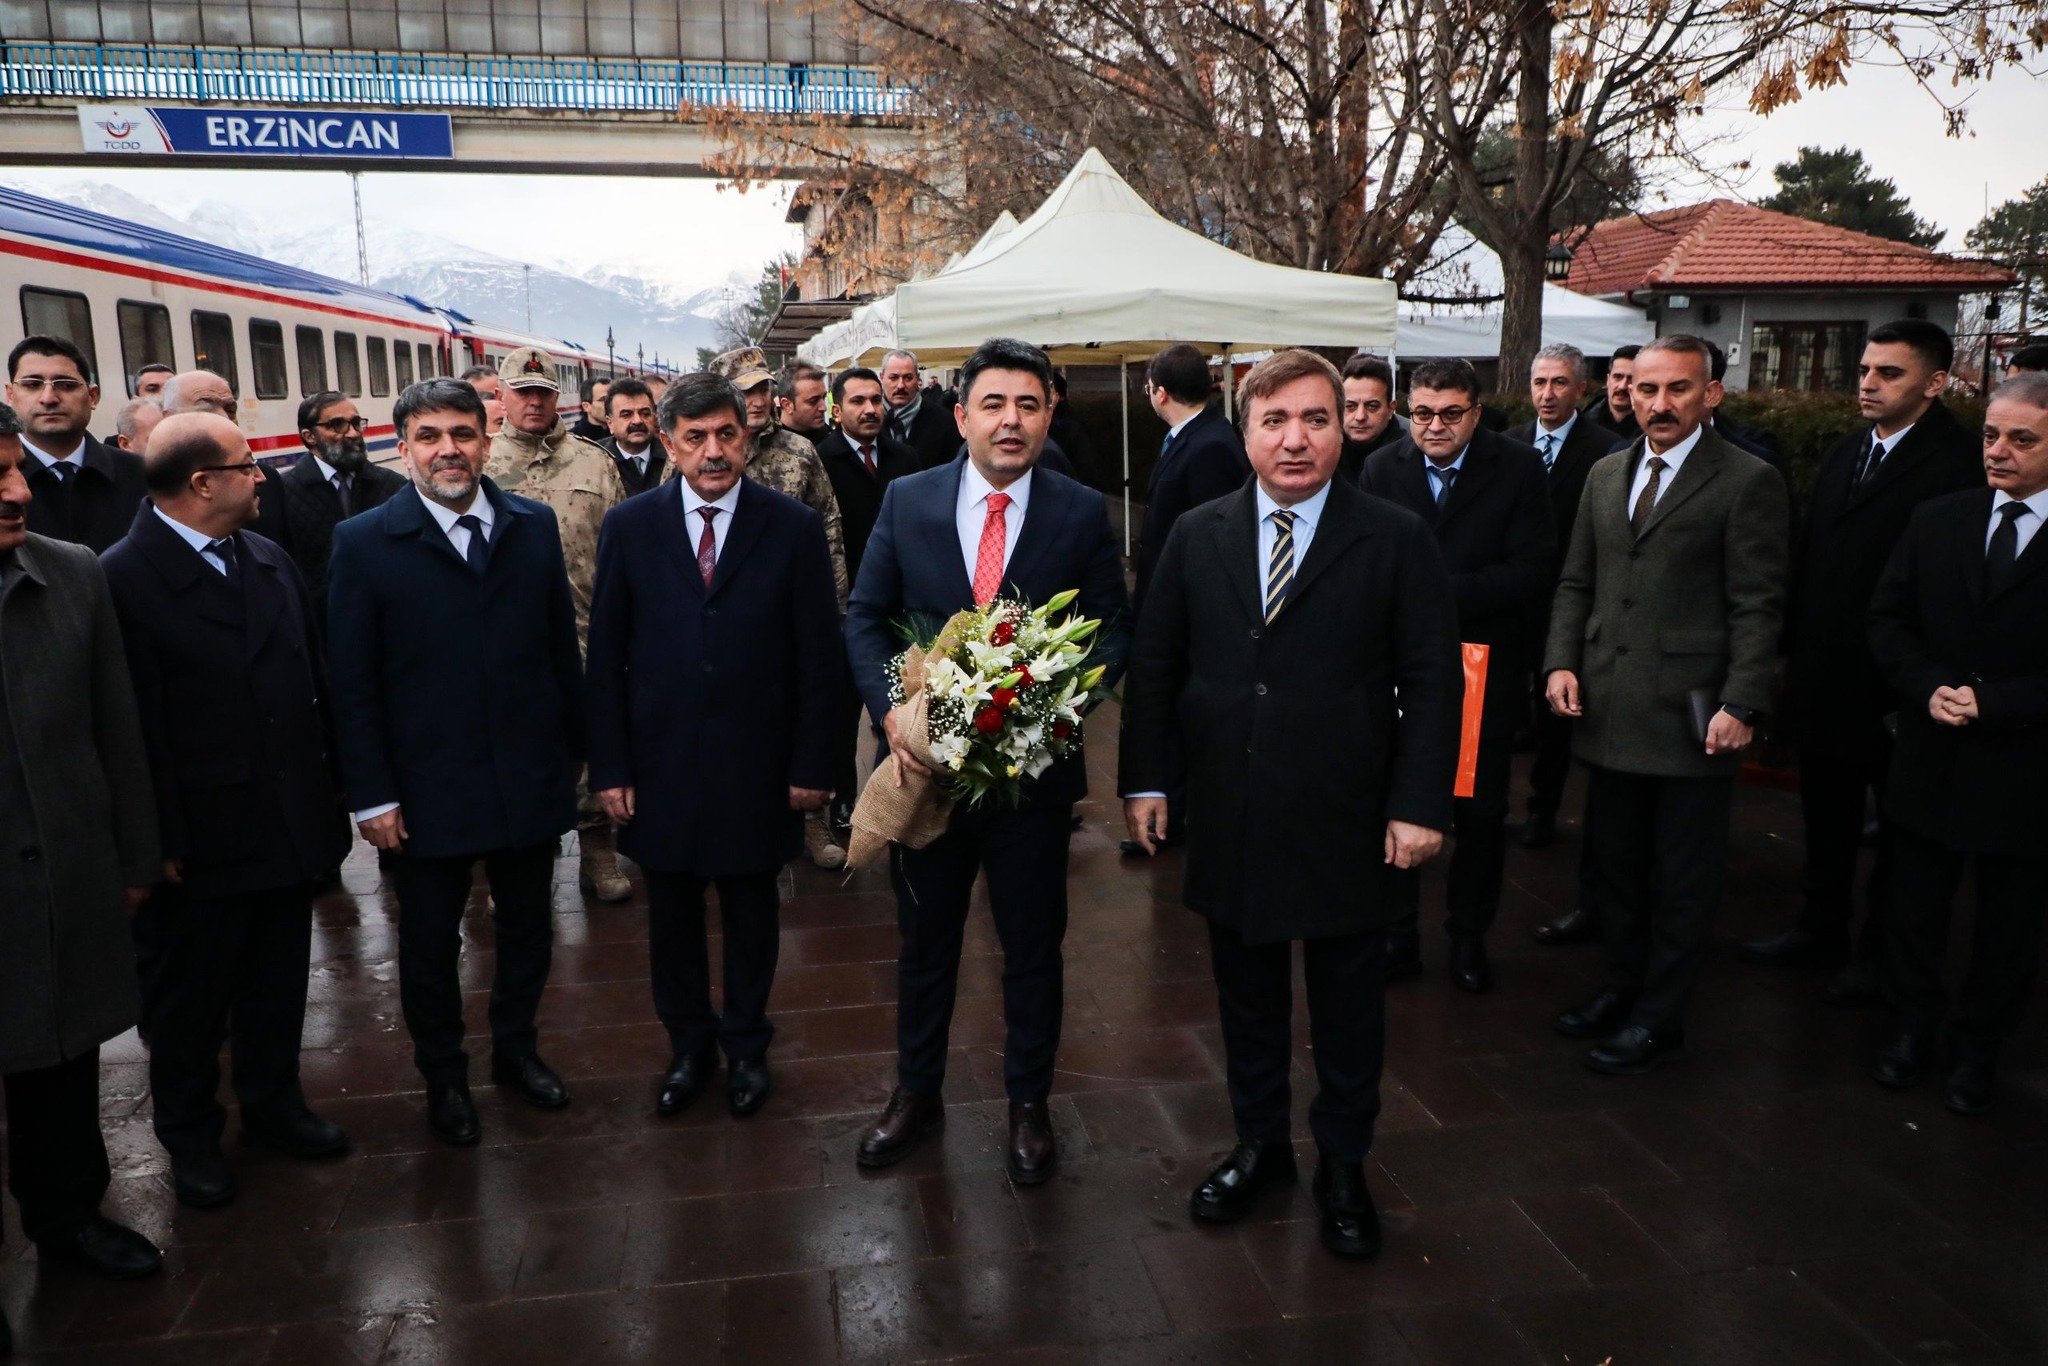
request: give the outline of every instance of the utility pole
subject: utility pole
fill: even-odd
[[[533,327],[531,297],[531,263],[522,265],[525,302],[526,328],[530,333]]]
[[[614,359],[615,343],[613,331],[608,325],[606,340],[608,361],[607,365],[608,375],[616,376],[616,368]]]
[[[370,282],[360,180],[361,172],[352,170],[347,173],[351,181],[358,260],[359,283],[367,288]]]

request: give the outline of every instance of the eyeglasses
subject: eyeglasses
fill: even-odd
[[[195,472],[223,472],[234,471],[254,473],[260,471],[261,467],[258,461],[252,459],[246,462],[198,467]]]
[[[71,377],[59,377],[47,379],[31,376],[13,382],[15,388],[28,395],[38,395],[46,388],[66,397],[82,392],[87,386],[86,381]]]
[[[367,428],[368,422],[365,417],[358,416],[354,417],[338,417],[320,421],[314,425],[318,429],[333,432],[337,434],[350,431],[361,432]]]
[[[1426,428],[1440,421],[1447,427],[1454,427],[1474,410],[1471,406],[1439,409],[1416,408],[1411,410],[1410,416],[1412,424],[1418,427]]]

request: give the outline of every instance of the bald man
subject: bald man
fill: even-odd
[[[177,374],[165,383],[159,397],[159,404],[166,415],[208,413],[234,420],[238,412],[238,403],[233,388],[225,378],[208,370],[192,370]]]
[[[139,456],[146,450],[150,434],[165,415],[156,399],[139,397],[124,404],[117,412],[115,447]]]
[[[187,412],[164,417],[151,435],[143,465],[148,494],[127,535],[102,556],[122,630],[149,753],[164,861],[155,895],[159,957],[143,985],[156,1135],[170,1156],[175,1194],[185,1204],[205,1208],[234,1198],[237,1184],[220,1148],[226,1114],[217,1099],[220,1046],[230,1037],[243,1140],[302,1158],[334,1157],[348,1148],[342,1129],[310,1112],[298,1080],[314,884],[346,855],[350,839],[335,780],[326,684],[310,598],[297,568],[280,546],[250,531],[264,475],[236,424],[216,412]]]

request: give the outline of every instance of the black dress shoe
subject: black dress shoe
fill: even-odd
[[[1057,1162],[1057,1147],[1050,1123],[1047,1102],[1011,1102],[1009,1109],[1009,1139],[1007,1151],[1008,1172],[1014,1183],[1027,1186],[1041,1184],[1053,1177]]]
[[[1451,981],[1462,990],[1473,993],[1484,993],[1492,988],[1492,975],[1482,936],[1471,934],[1453,935],[1449,967]]]
[[[1836,967],[1848,959],[1848,944],[1832,938],[1825,939],[1801,928],[1750,940],[1740,945],[1739,956],[1743,962],[1760,965],[1795,967]]]
[[[1896,1028],[1880,1050],[1872,1069],[1872,1078],[1881,1085],[1893,1089],[1908,1089],[1920,1085],[1924,1079],[1932,1041],[1931,1032],[1913,1027]]]
[[[1959,1043],[1942,1091],[1944,1102],[1951,1111],[1961,1115],[1979,1115],[1990,1109],[1995,1099],[1995,1053],[1991,1050]]]
[[[71,1227],[36,1241],[40,1257],[76,1265],[111,1279],[136,1280],[155,1274],[161,1269],[162,1254],[146,1237],[97,1213]]]
[[[481,1130],[478,1115],[466,1084],[429,1085],[427,1099],[427,1111],[430,1130],[440,1141],[457,1146],[473,1146],[480,1140]]]
[[[772,1076],[764,1057],[758,1060],[733,1062],[729,1065],[727,1094],[729,1110],[736,1118],[749,1116],[760,1110],[773,1090]]]
[[[1584,1064],[1590,1069],[1607,1075],[1622,1076],[1642,1075],[1661,1062],[1671,1061],[1683,1056],[1683,1030],[1675,1027],[1659,1030],[1640,1025],[1627,1025],[1587,1053]]]
[[[314,1114],[308,1109],[300,1108],[292,1113],[260,1119],[244,1114],[241,1130],[243,1144],[274,1150],[296,1158],[313,1159],[340,1156],[347,1152],[349,1145],[348,1135],[338,1124]]]
[[[1292,1145],[1282,1141],[1264,1142],[1242,1139],[1222,1164],[1212,1170],[1194,1192],[1190,1201],[1190,1214],[1198,1221],[1223,1223],[1242,1220],[1262,1191],[1296,1182],[1297,1167]]]
[[[1519,842],[1524,848],[1541,849],[1553,845],[1558,841],[1554,816],[1548,813],[1531,812],[1525,821]]]
[[[943,1128],[945,1120],[943,1101],[940,1096],[920,1096],[899,1086],[892,1093],[883,1112],[876,1122],[860,1139],[856,1153],[857,1166],[876,1168],[892,1165],[908,1155],[924,1137]]]
[[[224,1157],[216,1150],[183,1159],[174,1156],[171,1163],[174,1193],[180,1204],[199,1209],[213,1208],[226,1204],[238,1193],[236,1180]]]
[[[1381,1235],[1376,1209],[1365,1180],[1362,1161],[1339,1162],[1324,1158],[1319,1163],[1312,1186],[1321,1215],[1318,1233],[1325,1248],[1340,1257],[1369,1260],[1380,1251]]]
[[[1881,999],[1875,966],[1865,960],[1857,960],[1835,973],[1824,986],[1821,993],[1823,1003],[1840,1008],[1857,1008],[1877,1003]]]
[[[536,1055],[530,1054],[515,1060],[493,1059],[492,1078],[495,1084],[512,1088],[531,1105],[544,1109],[558,1109],[569,1105],[570,1097],[561,1078]]]
[[[673,1057],[670,1066],[661,1079],[657,1099],[657,1113],[663,1116],[672,1116],[679,1113],[697,1099],[708,1087],[717,1069],[718,1055],[716,1049],[707,1049],[695,1055]]]
[[[1422,974],[1424,967],[1420,952],[1418,931],[1412,927],[1403,926],[1388,931],[1386,981],[1391,982],[1411,979]]]
[[[1598,1038],[1607,1036],[1620,1027],[1633,1007],[1633,1000],[1614,987],[1605,987],[1585,1002],[1560,1014],[1554,1022],[1557,1032],[1573,1038]]]
[[[1597,912],[1584,907],[1576,907],[1553,920],[1539,924],[1533,932],[1534,939],[1541,945],[1554,947],[1574,945],[1597,938],[1601,930],[1601,918]]]

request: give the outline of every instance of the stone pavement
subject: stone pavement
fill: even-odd
[[[1426,937],[1430,976],[1393,989],[1385,1111],[1369,1177],[1384,1214],[1387,1248],[1376,1264],[1341,1264],[1319,1249],[1306,1187],[1229,1230],[1193,1227],[1185,1197],[1231,1138],[1202,924],[1178,905],[1179,859],[1120,860],[1108,791],[1114,710],[1097,729],[1095,797],[1074,843],[1066,1027],[1053,1106],[1063,1170],[1048,1186],[1018,1191],[1004,1177],[999,954],[985,913],[970,925],[943,1141],[884,1174],[856,1170],[852,1147],[893,1082],[894,908],[883,878],[795,870],[774,1001],[776,1094],[760,1116],[735,1122],[718,1091],[670,1122],[651,1108],[667,1049],[648,1000],[644,903],[585,905],[570,854],[559,864],[555,970],[543,1007],[541,1047],[576,1097],[565,1113],[534,1112],[488,1086],[486,1040],[472,1037],[484,1146],[452,1151],[429,1138],[397,1002],[394,909],[365,846],[319,908],[305,1056],[308,1095],[356,1139],[348,1158],[309,1164],[234,1148],[242,1195],[215,1212],[178,1208],[148,1122],[145,1054],[131,1035],[105,1051],[103,1102],[117,1176],[108,1207],[169,1247],[164,1276],[138,1285],[110,1285],[37,1264],[8,1199],[0,1297],[28,1362],[306,1366],[655,1362],[1326,1363],[1642,1366],[2048,1363],[2048,1028],[2038,1007],[2006,1066],[2003,1104],[1983,1120],[1948,1115],[1931,1089],[1895,1096],[1865,1079],[1878,1017],[1818,1005],[1819,976],[1738,966],[1733,941],[1787,923],[1796,905],[1797,801],[1767,788],[1741,790],[1727,912],[1691,1021],[1691,1059],[1641,1080],[1593,1076],[1547,1022],[1597,981],[1597,948],[1537,949],[1528,928],[1564,907],[1577,855],[1575,824],[1551,851],[1513,851],[1493,995],[1463,997],[1442,978],[1442,939]],[[478,892],[464,965],[471,1030],[481,1029],[492,962],[490,925]],[[1298,1023],[1296,1127],[1306,1159],[1308,1052]],[[1360,831],[1360,857],[1378,857],[1378,833]]]

